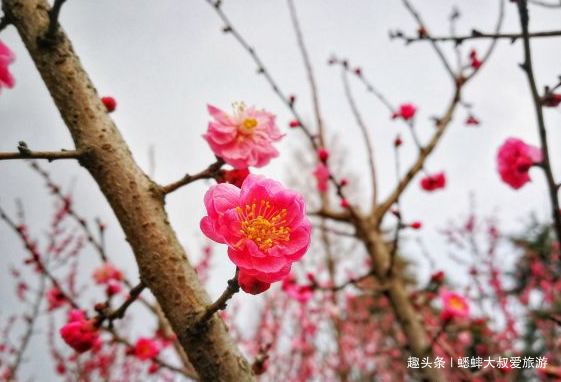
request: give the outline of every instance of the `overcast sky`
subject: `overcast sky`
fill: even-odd
[[[280,146],[281,156],[260,172],[279,178],[295,168],[291,148],[304,136],[286,128],[290,115],[265,81],[256,74],[256,68],[245,51],[228,35],[221,32],[223,26],[212,8],[204,1],[148,0],[69,0],[62,10],[61,22],[100,94],[116,97],[119,106],[113,117],[140,165],[148,172],[150,147],[154,148],[156,164],[155,179],[165,184],[187,173],[201,170],[213,160],[213,155],[201,137],[208,124],[207,102],[228,110],[232,102],[241,101],[267,109],[278,115],[278,124],[288,134]],[[532,169],[533,182],[517,192],[500,182],[495,165],[496,148],[508,137],[515,136],[537,145],[538,139],[534,113],[525,76],[518,66],[522,59],[522,45],[501,40],[491,61],[465,90],[465,100],[474,104],[473,112],[483,122],[479,128],[468,128],[462,123],[467,113],[460,109],[441,144],[428,162],[428,170],[447,172],[447,190],[430,194],[420,192],[417,180],[404,195],[402,207],[410,219],[421,219],[426,225],[420,234],[436,257],[446,263],[443,239],[437,232],[451,219],[467,212],[470,191],[475,195],[482,216],[496,213],[507,230],[521,229],[530,212],[549,220],[549,206],[543,174]],[[417,26],[400,2],[367,0],[309,0],[296,2],[306,40],[318,80],[321,106],[329,133],[349,149],[348,166],[360,176],[366,176],[365,155],[354,119],[344,98],[339,70],[325,64],[333,52],[362,67],[364,75],[395,104],[408,101],[419,106],[418,129],[422,140],[434,132],[430,118],[443,113],[452,90],[443,68],[428,44],[422,43],[409,46],[388,39],[388,30],[398,28],[413,34]],[[11,67],[18,85],[12,90],[4,90],[0,96],[0,151],[14,151],[20,139],[36,150],[54,150],[73,147],[71,138],[13,27],[2,32],[0,38],[16,52],[17,62]],[[224,9],[239,30],[256,49],[284,92],[298,95],[297,107],[307,119],[312,120],[306,79],[285,1],[225,0]],[[74,190],[78,210],[90,218],[98,216],[109,223],[109,249],[115,259],[134,279],[137,267],[113,215],[92,179],[76,163],[66,162],[42,163],[59,183]],[[390,120],[388,111],[355,81],[351,83],[374,143],[381,195],[386,195],[395,182],[392,142],[397,131],[405,137],[404,169],[416,154],[404,125]],[[46,227],[52,205],[41,180],[24,162],[0,161],[0,204],[14,213],[14,199],[21,198],[34,233],[40,236]],[[457,1],[415,1],[433,34],[447,34],[447,18],[455,4],[461,6],[460,33],[469,33],[472,27],[485,31],[493,30],[498,12],[498,1],[485,0]],[[207,185],[202,183],[174,192],[167,204],[171,220],[182,242],[194,257],[204,241],[197,225],[204,212],[202,200]],[[539,87],[554,83],[561,72],[561,52],[559,39],[534,41],[533,50]],[[22,251],[19,242],[4,224],[0,224],[0,266],[21,262]],[[555,175],[560,179],[561,112],[557,109],[546,111]],[[558,29],[560,13],[533,7],[530,30]],[[10,279],[0,277],[0,315],[12,300]],[[517,32],[519,27],[515,6],[507,1],[504,31]],[[464,57],[473,46],[482,52],[488,42],[463,44]],[[220,275],[230,273],[230,263],[216,264]],[[212,294],[223,288],[223,277],[212,286]]]

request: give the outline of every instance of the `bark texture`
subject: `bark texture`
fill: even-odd
[[[231,381],[240,382],[254,380],[250,367],[231,340],[223,323],[216,315],[205,325],[197,327],[197,331],[189,330],[200,314],[209,303],[209,297],[198,281],[196,274],[168,221],[164,205],[164,196],[159,186],[146,176],[135,162],[126,143],[105,110],[93,85],[63,31],[59,29],[52,44],[46,45],[40,41],[49,27],[48,6],[47,0],[2,0],[3,9],[10,22],[16,27],[62,116],[73,138],[77,149],[86,153],[79,161],[91,174],[107,199],[122,227],[135,255],[141,278],[152,291],[201,379],[205,381]]]

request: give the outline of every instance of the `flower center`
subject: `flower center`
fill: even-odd
[[[452,297],[449,301],[449,306],[458,311],[462,311],[465,309],[465,305],[463,301],[459,298],[455,297]]]
[[[260,250],[265,251],[282,242],[287,242],[290,238],[290,229],[286,224],[287,209],[278,210],[270,205],[269,201],[262,200],[259,202],[253,202],[242,207],[238,206],[236,210],[241,223],[240,233],[247,239],[251,240],[257,245]]]
[[[241,133],[242,132],[246,134],[251,134],[258,124],[257,120],[254,118],[247,118],[245,119],[244,119],[240,126]]]

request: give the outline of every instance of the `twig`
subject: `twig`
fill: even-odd
[[[65,150],[52,152],[46,151],[31,151],[24,142],[20,142],[18,146],[18,152],[11,152],[0,153],[0,160],[30,159],[46,159],[50,162],[55,160],[70,159],[78,159],[84,155],[84,151],[78,150]]]
[[[536,0],[529,0],[529,3],[547,8],[561,8],[561,1],[559,1],[556,3],[549,3],[544,1]]]
[[[431,44],[439,57],[446,70],[451,77],[453,81],[456,81],[456,76],[453,71],[445,55],[436,42],[432,41],[431,40]],[[420,28],[424,28],[426,31],[426,26],[417,10],[414,8],[408,0],[401,0],[405,6],[416,20]]]
[[[211,164],[208,168],[196,174],[192,175],[187,174],[179,180],[165,186],[161,186],[161,190],[164,195],[168,194],[188,184],[198,180],[205,179],[209,179],[216,178],[221,168],[224,164],[224,160],[218,159],[215,163]]]
[[[397,200],[401,194],[413,179],[418,172],[422,169],[425,162],[439,142],[452,119],[453,114],[456,108],[459,103],[462,85],[457,84],[454,94],[443,117],[437,121],[436,130],[428,144],[423,147],[422,148],[414,164],[409,169],[394,190],[383,203],[379,204],[374,214],[378,222],[381,223],[381,219],[385,214]]]
[[[101,325],[105,320],[109,320],[109,327],[112,327],[113,321],[123,318],[127,310],[133,302],[135,302],[142,292],[146,287],[146,286],[142,281],[130,290],[128,298],[116,309],[108,313],[104,312],[101,313],[97,320],[98,325]]]
[[[238,292],[240,288],[238,281],[239,269],[236,269],[235,275],[232,279],[228,280],[226,288],[220,297],[214,302],[208,306],[204,312],[197,321],[195,325],[197,327],[203,324],[209,320],[217,311],[225,309],[228,301]]]
[[[280,89],[280,88],[270,73],[266,68],[263,62],[257,54],[254,48],[252,48],[239,32],[234,27],[230,20],[222,10],[220,1],[204,0],[210,5],[211,5],[225,25],[223,29],[224,33],[231,33],[234,38],[236,39],[243,49],[247,51],[256,65],[258,73],[263,75],[274,91],[277,95],[290,110],[295,118],[299,123],[299,127],[308,138],[315,151],[319,148],[318,144],[313,133],[306,125],[300,115],[295,108],[293,103]]]
[[[24,334],[23,334],[21,342],[17,348],[17,351],[14,363],[8,366],[8,370],[10,371],[9,375],[14,381],[17,380],[16,375],[17,371],[23,360],[23,356],[30,343],[37,320],[39,316],[39,310],[44,297],[46,282],[46,278],[45,274],[42,274],[39,283],[39,287],[36,293],[36,298],[32,305],[31,311],[26,321],[27,323],[27,327]]]
[[[554,223],[554,228],[558,242],[561,242],[561,217],[559,201],[557,194],[557,188],[551,167],[547,135],[543,113],[541,98],[538,92],[533,69],[530,42],[528,29],[529,19],[527,0],[519,0],[517,1],[523,38],[524,56],[524,61],[522,67],[526,74],[529,84],[536,114],[538,129],[543,157],[542,168],[545,172],[552,210],[552,215]]]
[[[349,82],[347,70],[343,67],[342,73],[342,77],[345,93],[348,103],[350,106],[354,117],[363,137],[366,148],[370,173],[372,190],[372,209],[376,208],[377,198],[377,185],[376,170],[373,146],[369,135],[367,127],[361,115],[351,90]]]
[[[108,260],[103,244],[95,239],[85,219],[79,215],[74,209],[66,196],[62,193],[59,185],[55,184],[51,178],[49,173],[41,168],[37,163],[32,161],[30,165],[45,181],[50,191],[63,203],[67,204],[67,212],[79,225],[86,236],[87,241],[95,248],[103,262],[107,262]]]
[[[345,282],[337,286],[329,287],[321,287],[316,285],[315,288],[321,290],[325,290],[332,291],[334,292],[339,291],[347,287],[347,286],[354,285],[370,277],[371,277],[375,276],[375,272],[373,270],[369,272],[368,273],[358,277],[351,278]],[[380,293],[388,289],[384,286],[380,286],[379,291]]]
[[[488,39],[496,40],[505,39],[509,40],[513,42],[524,37],[519,33],[511,33],[481,32],[474,29],[470,35],[454,36],[434,36],[418,37],[406,36],[400,33],[391,35],[391,38],[404,40],[403,41],[407,44],[418,42],[451,42],[457,45],[461,44],[465,41],[471,40]],[[539,38],[556,37],[561,36],[561,30],[555,30],[551,31],[545,31],[529,33],[529,38]]]
[[[291,18],[296,35],[298,44],[304,63],[309,83],[316,122],[318,130],[319,141],[322,148],[325,144],[324,130],[321,116],[317,86],[308,52],[305,45],[303,36],[297,14],[294,4],[294,0],[287,0]]]
[[[9,24],[10,26],[10,22],[9,22],[7,17],[6,16],[2,16],[4,17],[0,18],[0,32],[5,29]]]
[[[55,0],[54,4],[49,12],[49,24],[47,32],[45,33],[44,40],[46,42],[51,43],[55,41],[55,35],[58,29],[59,25],[58,21],[61,9],[66,0]]]
[[[4,221],[19,237],[26,249],[32,255],[32,261],[37,267],[39,272],[43,273],[46,277],[60,293],[64,299],[68,301],[73,308],[78,309],[79,305],[73,300],[70,294],[65,292],[58,281],[43,263],[37,250],[35,245],[25,233],[23,229],[12,220],[0,206],[0,219]]]

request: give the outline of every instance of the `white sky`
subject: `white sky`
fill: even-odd
[[[232,102],[242,100],[277,113],[280,127],[285,130],[291,117],[264,80],[255,74],[255,65],[231,36],[221,33],[222,23],[205,1],[159,0],[86,1],[70,0],[63,8],[61,21],[85,67],[101,95],[113,95],[119,103],[113,116],[138,162],[147,171],[149,146],[155,146],[157,182],[168,183],[188,172],[200,171],[212,161],[213,155],[201,137],[208,121],[206,103],[227,109]],[[532,169],[533,183],[516,192],[501,183],[496,172],[495,150],[508,136],[517,136],[533,144],[538,144],[534,113],[525,77],[517,64],[523,59],[520,43],[500,42],[490,62],[465,91],[465,100],[474,104],[474,112],[483,122],[479,128],[464,127],[465,112],[460,110],[438,149],[427,164],[431,171],[446,170],[448,185],[445,191],[429,194],[419,192],[417,179],[401,201],[408,218],[424,220],[425,227],[420,234],[436,257],[446,263],[443,239],[437,232],[450,219],[467,212],[469,192],[474,193],[483,216],[496,211],[505,228],[519,230],[531,211],[544,219],[549,218],[547,192],[542,174]],[[332,52],[361,66],[365,75],[395,104],[408,100],[419,106],[418,129],[423,140],[433,132],[430,117],[443,112],[452,90],[440,63],[428,44],[421,43],[406,47],[400,41],[389,42],[388,31],[397,27],[413,34],[417,26],[399,1],[352,0],[310,0],[296,2],[321,92],[321,106],[328,129],[349,149],[348,165],[359,175],[367,176],[365,158],[358,131],[344,96],[338,69],[325,65]],[[0,151],[14,151],[19,140],[25,140],[33,150],[72,148],[72,141],[13,27],[0,34],[0,38],[16,52],[17,60],[12,69],[18,85],[0,95]],[[298,94],[298,109],[308,120],[312,120],[307,84],[285,1],[226,0],[223,7],[239,30],[253,45],[285,92]],[[112,214],[93,180],[75,162],[44,164],[59,183],[73,188],[78,210],[88,217],[98,216],[109,223],[109,248],[117,262],[134,278],[137,266]],[[385,108],[357,83],[351,82],[374,142],[382,196],[395,184],[392,141],[399,130],[406,141],[403,169],[416,153],[402,123],[391,122]],[[0,161],[0,204],[13,213],[14,199],[21,198],[35,233],[40,236],[47,225],[51,204],[41,180],[22,162]],[[467,33],[474,27],[487,32],[494,28],[499,1],[475,0],[468,2],[434,0],[430,2],[415,2],[433,34],[447,34],[447,18],[453,5],[461,6],[460,32]],[[172,223],[187,249],[197,253],[203,240],[197,225],[204,212],[202,200],[206,186],[202,183],[173,193],[167,204]],[[558,39],[536,41],[533,46],[539,88],[554,83],[561,70],[561,51]],[[304,136],[289,130],[281,148],[281,156],[261,172],[277,177],[295,169],[290,148]],[[4,224],[0,224],[0,265],[19,263],[23,252],[18,241]],[[546,120],[550,135],[555,173],[560,180],[559,143],[561,139],[561,111],[547,110]],[[558,29],[559,12],[532,8],[531,30]],[[11,280],[0,277],[0,314],[13,303]],[[520,30],[515,7],[507,1],[504,31]],[[483,52],[487,42],[464,43],[463,47],[465,57],[472,46]],[[217,264],[219,275],[230,274],[230,263]],[[222,289],[225,278],[220,276],[212,286],[213,294]]]

